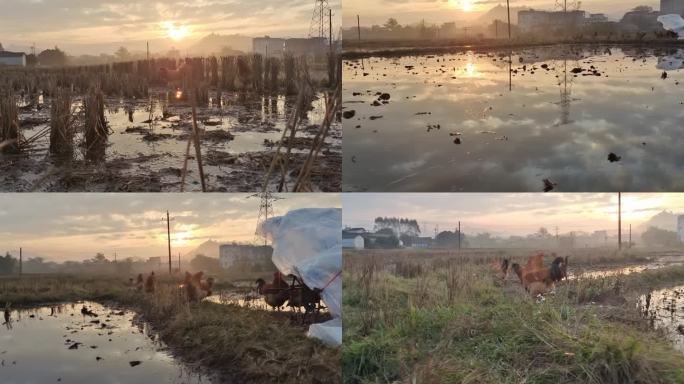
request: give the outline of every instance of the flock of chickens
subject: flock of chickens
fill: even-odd
[[[205,280],[203,277],[204,273],[202,271],[192,274],[186,271],[183,282],[180,286],[180,288],[186,295],[189,302],[198,302],[207,297],[211,296],[213,293],[212,289],[215,281],[213,277],[210,277]],[[154,272],[152,272],[145,278],[142,273],[137,276],[134,286],[137,291],[144,291],[147,293],[154,293],[156,289],[156,277]]]
[[[319,289],[311,289],[304,284],[299,278],[293,275],[284,276],[281,272],[275,272],[272,283],[268,283],[263,279],[256,280],[258,294],[263,296],[266,303],[274,309],[279,310],[286,305],[291,308],[299,311],[303,308],[305,314],[317,312],[321,309],[321,298]],[[286,282],[286,278],[291,279],[291,283]]]
[[[567,277],[567,273],[568,257],[562,258],[552,254],[554,259],[549,266],[544,266],[544,253],[540,252],[535,255],[530,257],[524,267],[516,263],[510,265],[510,260],[506,259],[499,261],[493,261],[491,266],[496,276],[502,280],[506,279],[508,275],[509,267],[515,272],[525,290],[535,297],[549,293],[554,289],[555,283],[559,282]]]

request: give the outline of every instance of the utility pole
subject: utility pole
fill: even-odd
[[[629,228],[629,244],[630,245],[627,247],[631,249],[632,245],[632,226],[630,223]]]
[[[23,250],[20,246],[19,266],[19,275],[22,276],[23,272]]]
[[[117,263],[117,254],[115,251],[114,256],[114,263]]]
[[[508,24],[508,34],[509,42],[511,39],[511,25],[510,6],[510,0],[507,0],[507,6]]]
[[[358,41],[360,45],[361,40],[361,36],[360,21],[360,17],[357,13],[357,25]]]
[[[181,268],[181,255],[179,251],[178,256],[178,270],[180,274]]]
[[[169,271],[170,275],[172,272],[172,268],[171,249],[170,226],[170,221],[174,220],[170,217],[168,209],[166,213],[167,232],[168,250],[168,255]]]
[[[458,248],[460,251],[461,247],[461,223],[459,220],[458,225]]]
[[[621,220],[621,192],[619,192],[618,195],[618,242],[619,248],[621,251],[622,247],[622,243]]]
[[[332,9],[329,9],[329,41],[331,54],[333,52],[333,48],[332,29]]]

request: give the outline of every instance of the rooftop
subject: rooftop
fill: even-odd
[[[0,57],[20,57],[25,56],[25,53],[21,52],[14,52],[4,51],[0,51]]]

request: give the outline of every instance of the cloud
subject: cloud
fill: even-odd
[[[231,0],[201,0],[197,1],[179,0],[154,1],[110,0],[52,0],[48,1],[0,0],[0,35],[3,43],[27,46],[34,42],[40,47],[50,47],[56,45],[81,53],[85,52],[95,54],[107,52],[111,44],[123,44],[134,46],[149,40],[169,43],[163,23],[168,21],[191,28],[195,40],[210,33],[237,34],[257,36],[266,34],[303,37],[308,35],[313,9],[313,2],[308,0],[269,0],[253,1]],[[339,28],[342,11],[340,0],[332,0],[330,5],[336,16],[334,20],[335,28]]]
[[[165,212],[169,209],[172,219],[172,240],[180,251],[196,247],[201,242],[208,239],[224,241],[253,241],[260,200],[245,194],[222,194],[194,195],[166,193],[162,194],[56,194],[5,194],[0,201],[0,239],[0,251],[13,250],[23,247],[31,253],[62,260],[68,258],[74,259],[90,257],[98,251],[108,255],[115,252],[124,257],[134,256],[147,257],[164,252],[166,238]],[[283,214],[290,210],[305,207],[341,207],[339,194],[314,194],[308,195],[280,194],[286,199],[277,201],[274,205],[274,214]]]

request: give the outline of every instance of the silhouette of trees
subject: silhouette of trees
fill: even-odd
[[[53,49],[48,49],[41,52],[38,56],[38,60],[41,65],[48,66],[65,66],[67,63],[67,57],[64,51],[60,50],[57,46]]]
[[[14,258],[12,256],[8,251],[4,257],[0,257],[0,275],[10,275],[14,273],[15,267],[18,261]]]

